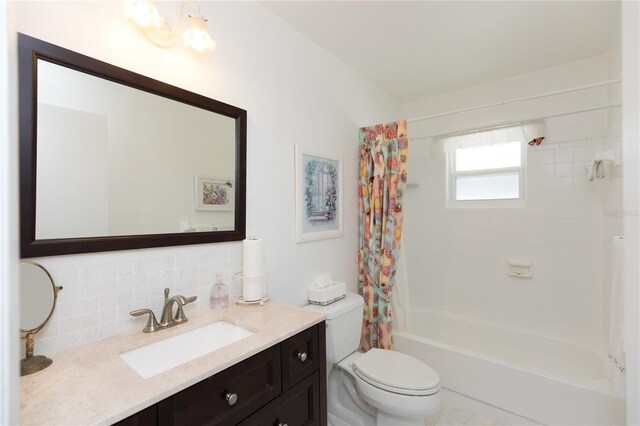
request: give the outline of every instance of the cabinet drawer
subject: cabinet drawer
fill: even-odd
[[[320,414],[320,395],[319,372],[316,372],[308,377],[285,393],[266,407],[256,413],[240,424],[240,426],[281,426],[285,425],[290,426],[310,426],[321,425]]]
[[[174,425],[174,426],[235,424],[279,395],[282,391],[280,348],[275,346],[260,353],[172,396],[158,404],[158,425]],[[234,405],[230,403],[235,399],[231,395],[236,395],[237,399]]]
[[[283,381],[283,390],[288,389],[318,369],[319,365],[319,357],[318,324],[288,339],[282,343]]]

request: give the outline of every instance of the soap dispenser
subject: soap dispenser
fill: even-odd
[[[216,273],[216,283],[212,287],[210,295],[211,309],[219,309],[224,308],[228,306],[229,298],[229,290],[227,285],[223,283],[222,274],[220,273]]]

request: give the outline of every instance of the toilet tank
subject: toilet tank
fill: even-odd
[[[337,363],[358,349],[361,335],[364,302],[362,296],[348,291],[345,298],[326,306],[312,305],[308,305],[306,308],[320,311],[326,315],[326,336],[327,362],[333,364]]]

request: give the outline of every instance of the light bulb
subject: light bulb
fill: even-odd
[[[152,26],[156,27],[160,27],[162,23],[162,19],[156,7],[148,0],[125,0],[124,5],[125,13],[129,18],[133,19],[140,28],[146,29]]]
[[[190,47],[199,52],[203,52],[205,49],[214,50],[216,43],[211,37],[208,32],[206,21],[203,17],[189,15],[188,23],[189,27],[183,32],[183,39],[186,47]]]

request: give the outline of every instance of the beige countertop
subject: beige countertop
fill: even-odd
[[[20,378],[20,424],[62,425],[112,424],[162,400],[307,328],[324,320],[324,316],[317,311],[305,309],[269,300],[264,306],[252,305],[232,305],[222,310],[202,310],[191,313],[188,323],[158,332],[146,334],[139,330],[130,331],[54,354],[45,354],[53,359],[53,364],[45,370]],[[175,335],[212,323],[221,319],[242,326],[255,334],[155,376],[144,380],[120,358],[120,354]]]

